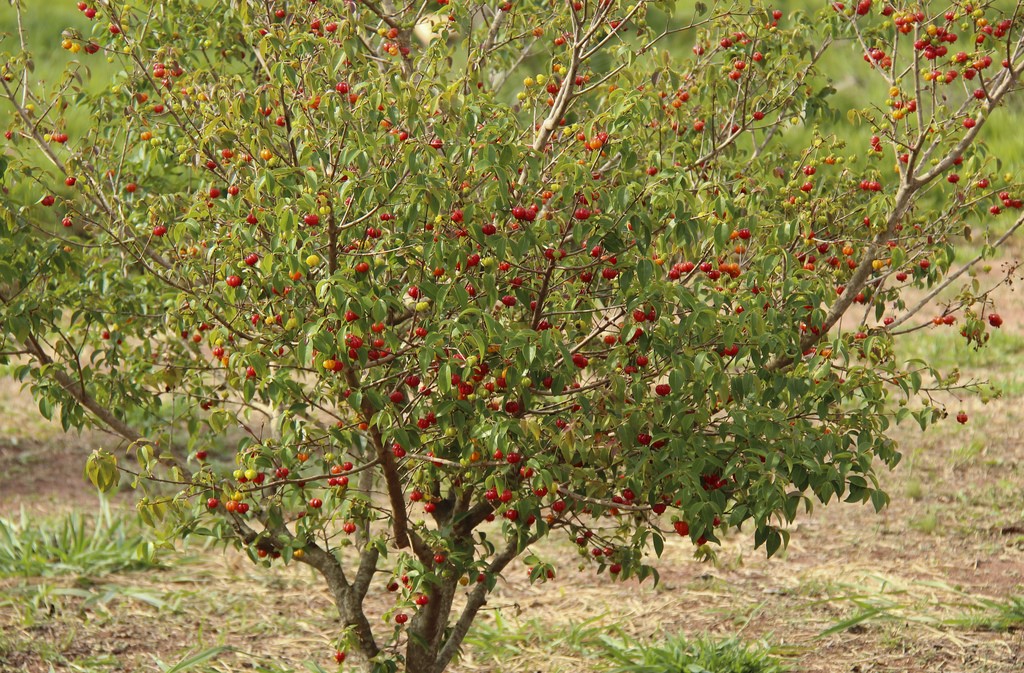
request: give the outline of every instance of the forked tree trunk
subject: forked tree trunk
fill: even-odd
[[[406,651],[406,673],[439,673],[438,655],[444,643],[445,633],[458,583],[458,577],[454,576],[441,578],[428,594],[430,602],[418,611],[411,622]]]

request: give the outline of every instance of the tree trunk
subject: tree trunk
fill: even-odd
[[[451,577],[438,578],[438,582],[427,594],[430,602],[417,612],[410,625],[406,657],[406,673],[438,673],[438,655],[442,646],[451,611],[455,593],[458,586],[458,577],[453,573]]]

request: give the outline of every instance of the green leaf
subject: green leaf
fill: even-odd
[[[163,673],[187,673],[194,670],[199,666],[215,659],[225,653],[237,651],[234,647],[223,645],[217,645],[187,656],[170,667],[163,667]]]
[[[654,272],[655,266],[651,260],[646,259],[642,259],[637,265],[636,269],[637,279],[642,287],[646,289],[650,282]]]
[[[85,474],[90,482],[102,492],[106,493],[112,491],[119,485],[120,473],[118,469],[116,456],[103,449],[95,449],[86,461]]]

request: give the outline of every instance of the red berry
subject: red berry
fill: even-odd
[[[991,326],[995,328],[999,328],[1003,324],[1003,320],[999,314],[995,313],[988,314],[988,321]]]
[[[241,277],[235,275],[231,275],[227,277],[226,282],[229,287],[235,288],[239,287],[242,283]]]

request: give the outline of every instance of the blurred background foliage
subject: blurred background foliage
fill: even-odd
[[[73,59],[84,65],[82,87],[83,97],[99,93],[118,79],[123,68],[115,59],[101,55],[72,54],[60,47],[65,31],[74,31],[85,37],[106,29],[106,23],[87,19],[72,0],[12,0],[21,3],[21,32],[18,23],[18,13],[9,0],[0,6],[0,50],[16,53],[22,35],[33,60],[33,78],[45,89],[59,84]],[[797,151],[812,142],[814,126],[847,140],[850,150],[867,149],[871,131],[865,123],[834,111],[859,107],[871,100],[886,99],[886,83],[863,65],[861,48],[853,39],[839,39],[829,48],[820,62],[814,86],[820,90],[830,87],[834,92],[826,98],[830,108],[814,110],[814,116],[805,116],[803,124],[789,127],[785,132],[788,148]],[[990,118],[987,135],[990,151],[1002,160],[1004,168],[1017,164],[1024,154],[1024,133],[1020,133],[1018,126],[1024,114],[1024,99],[1012,96],[1009,103]],[[7,176],[5,185],[11,203],[30,204],[38,198],[29,180],[19,180],[19,176]],[[773,4],[788,16],[798,13],[813,15],[827,8],[829,3],[810,0],[779,0]],[[90,124],[88,105],[68,110],[64,131],[73,137],[82,135]],[[682,59],[690,53],[694,36],[693,31],[687,31],[661,44]],[[44,222],[49,212],[37,206],[25,213],[45,226],[57,227],[57,222]],[[4,105],[0,110],[0,131],[11,128],[13,111]],[[678,0],[676,17],[690,17],[694,12],[694,3]],[[653,9],[649,24],[656,30],[666,19]],[[998,0],[987,4],[1012,10],[1013,0]],[[39,155],[39,170],[52,170],[45,158]],[[710,12],[729,3],[704,2]],[[994,223],[994,230],[1001,231],[1009,219],[1005,217]],[[513,86],[506,86],[509,102],[513,102],[515,91]],[[224,0],[196,0],[198,5],[210,5]],[[538,73],[546,66],[537,62]],[[960,254],[972,254],[969,248]]]

